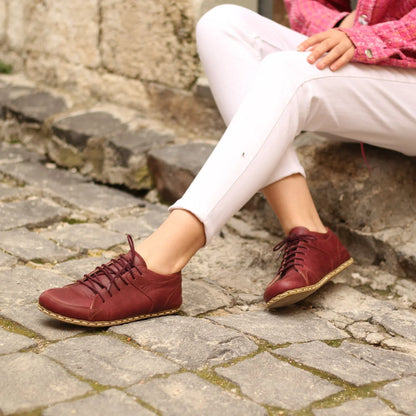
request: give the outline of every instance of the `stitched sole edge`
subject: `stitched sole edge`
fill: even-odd
[[[316,284],[300,288],[289,290],[274,297],[266,303],[266,307],[270,309],[274,308],[278,308],[294,304],[304,299],[314,293],[331,279],[352,264],[354,260],[351,258],[345,262],[329,273],[325,276],[318,282]]]
[[[156,313],[139,315],[123,319],[116,320],[110,321],[90,321],[77,319],[64,316],[53,312],[49,310],[38,304],[38,309],[42,312],[49,316],[66,323],[89,327],[106,327],[123,324],[135,321],[149,318],[162,316],[176,313],[180,311],[180,308],[163,311]]]

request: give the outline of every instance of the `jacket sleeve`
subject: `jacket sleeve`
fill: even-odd
[[[349,0],[285,0],[285,3],[292,29],[309,36],[322,32],[334,27],[338,22],[351,12]]]
[[[353,61],[358,62],[372,64],[382,64],[406,67],[416,67],[416,8],[414,8],[400,19],[367,26],[356,24],[351,28],[341,28],[350,38],[355,45],[356,49]]]

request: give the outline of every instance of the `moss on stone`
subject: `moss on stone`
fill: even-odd
[[[40,339],[39,335],[29,329],[26,328],[16,322],[0,317],[0,327],[10,332],[28,337],[34,339]]]
[[[5,63],[2,61],[0,61],[0,73],[5,74],[11,74],[13,69],[12,65]]]

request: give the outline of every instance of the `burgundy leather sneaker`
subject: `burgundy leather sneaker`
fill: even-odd
[[[275,247],[274,251],[283,251],[283,258],[277,275],[267,287],[264,294],[264,299],[268,308],[277,308],[293,304],[305,298],[315,292],[337,274],[353,263],[351,256],[334,233],[328,229],[327,233],[312,232],[303,227],[296,227],[290,231],[289,236]]]
[[[156,316],[171,314],[179,311],[182,302],[181,285],[181,272],[168,275],[161,275],[148,270],[145,262],[141,256],[135,252],[133,239],[129,234],[128,239],[130,247],[129,252],[97,268],[82,279],[61,288],[53,288],[42,293],[39,299],[39,309],[48,315],[59,320],[74,324],[93,327],[100,327],[116,325]]]

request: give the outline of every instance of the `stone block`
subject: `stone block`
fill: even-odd
[[[99,40],[100,29],[99,24],[99,6],[97,0],[73,0],[69,3],[64,0],[54,0],[43,2],[31,2],[26,6],[25,25],[25,49],[29,52],[35,52],[47,56],[54,55],[74,64],[92,68],[98,67],[100,63]]]
[[[39,296],[43,291],[53,287],[59,287],[70,283],[67,279],[56,273],[42,269],[37,269],[30,267],[18,266],[13,269],[0,271],[0,292],[2,295],[0,298],[0,309],[12,308],[16,306],[37,302]]]
[[[86,86],[90,91],[91,96],[98,101],[111,102],[122,106],[126,106],[141,111],[149,110],[150,103],[147,90],[145,84],[139,80],[135,79],[130,79],[123,76],[111,73],[97,73],[90,77],[90,81]]]
[[[0,89],[0,114],[1,118],[4,118],[6,114],[6,108],[8,104],[12,101],[24,96],[32,94],[36,91],[31,88],[22,86],[2,86]]]
[[[0,184],[0,202],[10,202],[21,199],[25,199],[31,196],[32,192],[29,188],[23,187],[14,187],[4,184]],[[0,162],[1,164],[1,159]]]
[[[53,196],[70,205],[99,216],[108,215],[124,209],[135,207],[144,204],[144,201],[125,192],[89,182],[79,174],[62,170],[55,170],[52,176],[50,170],[38,163],[32,162],[25,162],[3,165],[0,164],[0,171],[9,175],[18,180],[41,189],[46,193]]]
[[[336,144],[330,143],[317,146],[307,146],[299,148],[299,152],[304,160],[308,176],[308,180],[317,205],[325,221],[329,223],[336,223],[343,222],[353,229],[369,232],[375,232],[394,227],[407,227],[409,223],[413,222],[416,214],[416,208],[412,196],[415,190],[414,178],[416,174],[416,166],[413,158],[404,156],[400,153],[370,146],[366,147],[367,157],[372,168],[371,176],[360,155],[360,146],[356,144]],[[394,195],[394,198],[386,198],[386,194]]]
[[[125,387],[139,382],[156,375],[175,372],[180,369],[177,365],[151,352],[142,350],[111,337],[107,336],[92,335],[83,337],[68,339],[48,346],[42,354],[50,357],[61,363],[71,371],[87,379],[93,380],[103,385]]]
[[[378,398],[366,398],[352,401],[348,401],[340,406],[323,409],[313,409],[313,416],[350,416],[354,415],[377,416],[399,416],[399,414],[389,407]]]
[[[68,108],[63,98],[51,94],[43,91],[39,91],[30,94],[26,94],[20,97],[10,100],[6,106],[6,110],[14,116],[20,122],[34,123],[41,124],[48,118],[64,111]]]
[[[126,240],[125,236],[113,231],[107,230],[97,224],[90,223],[92,224],[65,224],[59,227],[55,230],[45,231],[41,233],[41,235],[54,241],[58,242],[58,244],[79,253],[85,253],[89,250],[102,249],[108,249],[114,246],[125,242]]]
[[[392,351],[376,347],[363,344],[344,341],[339,348],[362,360],[364,360],[377,367],[386,369],[395,373],[399,376],[416,374],[416,357],[396,351]]]
[[[79,259],[75,259],[60,263],[55,266],[54,270],[69,277],[74,280],[78,280],[91,271],[93,271],[96,267],[106,263],[111,260],[110,254],[105,257],[90,257]]]
[[[388,331],[398,334],[411,341],[416,342],[416,312],[411,309],[409,310],[391,310],[373,317],[373,321],[378,323],[384,327]]]
[[[13,353],[23,349],[31,348],[37,345],[34,340],[22,335],[9,332],[0,328],[0,355]],[[1,404],[0,407],[1,410]]]
[[[0,267],[11,267],[15,265],[17,263],[18,259],[15,257],[7,254],[0,251]]]
[[[233,306],[233,298],[227,295],[219,285],[215,285],[200,281],[194,281],[186,279],[183,279],[182,286],[184,300],[181,309],[187,315],[195,316],[221,308]]]
[[[384,347],[416,356],[416,342],[413,342],[409,340],[399,336],[396,336],[382,341],[381,344]]]
[[[148,158],[148,166],[156,187],[163,199],[171,203],[182,196],[212,151],[214,146],[202,143],[190,143],[183,145],[174,145],[150,152]]]
[[[126,130],[126,126],[119,119],[115,118],[112,114],[101,111],[95,111],[61,118],[55,121],[52,125],[52,130],[54,134],[65,142],[76,147],[76,148],[83,149],[86,145],[89,138],[94,137],[106,137],[117,132],[120,133]]]
[[[104,66],[112,72],[118,74],[148,82],[158,82],[162,80],[165,85],[178,88],[189,88],[194,81],[198,66],[194,36],[194,22],[192,10],[192,2],[188,0],[180,2],[143,0],[139,2],[128,0],[105,0],[101,2],[102,12],[102,28],[101,48]]]
[[[409,415],[416,415],[416,395],[410,392],[416,392],[416,376],[401,379],[388,384],[376,392],[381,397],[389,401],[394,405],[396,409]]]
[[[223,288],[233,296],[239,296],[243,294],[252,296],[257,299],[262,299],[264,289],[270,280],[275,276],[276,270],[276,262],[271,249],[272,244],[257,240],[254,245],[252,240],[246,240],[224,228],[221,234],[213,238],[209,245],[205,247],[201,250],[193,257],[184,270],[183,274],[186,278],[193,279],[203,280],[207,282],[213,282]]]
[[[109,140],[109,144],[118,153],[121,166],[127,166],[132,156],[143,154],[147,154],[151,150],[155,148],[160,148],[173,141],[174,135],[169,131],[160,132],[154,129],[144,128],[113,135]]]
[[[349,383],[359,386],[375,382],[393,380],[399,377],[397,373],[386,368],[382,365],[376,366],[364,360],[357,358],[341,349],[331,347],[324,343],[319,341],[312,341],[312,342],[301,344],[294,344],[286,348],[282,348],[275,351],[276,354],[292,359],[304,365],[315,368],[323,372],[329,373]]]
[[[215,371],[220,375],[230,380],[239,386],[243,394],[247,396],[255,402],[286,409],[295,410],[299,410],[308,406],[315,401],[321,400],[342,390],[343,389],[327,381],[303,370],[295,367],[274,357],[266,351],[252,358],[248,359],[226,368],[217,368]],[[307,386],[307,388],[302,388],[302,394],[299,394],[299,386]]]
[[[209,319],[221,324],[255,336],[274,344],[280,344],[318,340],[330,340],[347,338],[349,336],[345,332],[334,327],[331,323],[324,319],[318,317],[309,311],[305,311],[293,308],[286,308],[276,312],[259,311],[218,317],[209,317]]]
[[[311,304],[315,307],[327,309],[355,320],[367,320],[375,316],[380,316],[396,308],[392,303],[380,300],[363,293],[344,284],[330,284],[312,296],[308,298],[307,303]]]
[[[30,0],[8,0],[7,16],[6,31],[6,39],[7,43],[10,48],[18,51],[22,51],[24,47],[25,43],[26,35],[26,20],[28,12],[28,7],[30,3]]]
[[[64,218],[69,215],[70,211],[47,199],[31,198],[23,201],[11,202],[0,204],[0,230],[9,230],[24,226],[28,227],[43,226],[49,225]]]
[[[93,99],[100,102],[110,102],[116,104],[133,108],[139,111],[148,111],[150,106],[149,98],[147,89],[144,83],[139,80],[126,78],[120,75],[92,69],[69,62],[55,55],[49,56],[46,60],[44,55],[32,52],[28,54],[25,60],[25,70],[27,75],[32,79],[38,82],[43,82],[47,81],[48,86],[61,89],[66,91],[70,91],[73,97],[83,102],[86,96],[90,96]]]
[[[127,390],[131,394],[148,403],[162,414],[166,416],[192,416],[196,415],[203,416],[238,416],[242,415],[259,416],[267,416],[267,411],[258,405],[246,399],[241,398],[228,392],[223,389],[200,378],[196,374],[184,373],[171,376],[164,379],[158,379],[152,380],[144,384],[133,386]]]
[[[59,365],[46,357],[31,353],[17,353],[0,357],[0,410],[6,414],[10,414],[26,412],[38,407],[42,407],[51,405],[61,401],[69,400],[87,393],[91,391],[91,387],[87,384],[78,380],[74,377],[70,375]],[[47,388],[45,388],[45,384],[40,381],[47,381]]]
[[[7,7],[7,0],[5,0],[0,3],[0,42],[4,42],[5,35],[6,31]]]
[[[0,234],[1,248],[5,251],[19,258],[24,261],[33,261],[46,263],[47,262],[54,263],[61,260],[65,260],[75,255],[75,253],[65,248],[59,246],[52,241],[34,232],[31,232],[23,228],[11,231],[1,231]]]
[[[55,405],[48,408],[42,412],[42,416],[54,416],[58,415],[63,416],[72,416],[75,414],[78,416],[90,416],[93,414],[98,414],[101,416],[112,416],[116,414],[126,416],[154,416],[154,413],[139,405],[135,399],[120,391],[112,388],[101,393],[89,397],[74,401]]]
[[[146,155],[151,149],[161,147],[173,139],[173,134],[166,132],[161,132],[146,127],[119,133],[114,135],[108,139],[100,138],[90,138],[83,153],[83,158],[85,162],[81,168],[81,172],[102,182],[113,184],[124,185],[132,189],[150,189],[152,184],[147,165]]]
[[[52,318],[41,312],[39,310],[36,303],[32,303],[21,306],[7,308],[1,310],[1,315],[7,319],[16,322],[24,327],[29,329],[47,340],[61,340],[78,334],[84,332],[84,328],[62,322]]]
[[[415,264],[414,251],[415,247],[414,236],[409,241],[405,240],[406,230],[414,224],[416,210],[413,198],[415,191],[414,178],[416,174],[414,159],[393,151],[367,146],[366,152],[372,171],[371,176],[361,157],[358,144],[311,144],[298,147],[299,155],[308,175],[308,183],[323,221],[330,226],[338,229],[340,236],[354,258],[364,264],[378,264],[384,260],[386,269],[393,273],[403,270],[410,276],[414,276]],[[391,229],[398,229],[396,242],[383,240],[379,234]],[[386,198],[386,193],[395,197]],[[408,246],[401,251],[403,245]]]
[[[250,353],[258,349],[256,344],[240,333],[234,330],[221,327],[203,319],[179,316],[169,316],[156,319],[141,321],[117,327],[112,327],[111,331],[131,337],[140,345],[160,353],[186,368],[193,369],[216,365]]]
[[[168,211],[166,206],[158,205],[150,206],[146,212],[135,215],[111,218],[110,220],[105,223],[106,227],[114,231],[116,231],[125,235],[130,234],[137,239],[141,239],[146,237],[157,229],[168,216]]]

